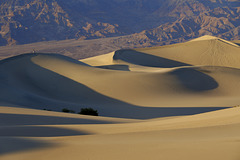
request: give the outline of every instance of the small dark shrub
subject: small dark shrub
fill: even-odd
[[[63,107],[62,112],[69,113],[75,113],[75,111],[67,109],[68,108],[64,108]]]
[[[62,112],[69,113],[71,111],[69,109],[65,108],[64,109],[63,107]]]
[[[91,108],[82,108],[80,112],[78,113],[80,114],[87,115],[98,116],[98,111]]]

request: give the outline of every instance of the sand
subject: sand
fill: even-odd
[[[239,150],[240,146],[240,107],[240,66],[238,62],[240,54],[240,48],[237,43],[231,42],[211,36],[205,36],[185,43],[166,46],[149,48],[120,50],[103,55],[89,58],[80,61],[56,54],[25,54],[0,61],[0,106],[0,160],[28,160],[32,159],[41,160],[45,159],[60,160],[71,159],[118,160],[129,159],[133,160],[158,159],[179,160],[183,159],[240,160]],[[98,110],[100,116],[89,116],[70,113],[56,112],[66,108],[79,112],[82,107],[91,107]],[[53,110],[48,111],[42,109]]]

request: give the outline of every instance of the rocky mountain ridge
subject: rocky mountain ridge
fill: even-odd
[[[106,0],[16,0],[2,0],[0,3],[0,45],[4,45],[25,44],[34,42],[54,40],[77,39],[92,39],[127,35],[125,42],[143,46],[147,46],[167,44],[186,41],[186,40],[208,34],[231,40],[240,39],[240,1],[236,0],[171,0],[167,1],[163,0],[114,0],[110,1]]]

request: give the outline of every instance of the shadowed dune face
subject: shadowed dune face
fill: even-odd
[[[97,66],[97,68],[99,68],[113,70],[127,71],[131,71],[130,70],[128,65],[105,65],[103,66]]]
[[[200,91],[212,90],[217,88],[218,86],[218,84],[216,80],[210,76],[199,71],[193,68],[182,68],[180,69],[174,70],[171,74],[177,77],[182,85],[189,89],[193,91],[199,92]],[[203,84],[205,85],[202,85]]]
[[[48,142],[45,141],[45,142],[38,140],[34,139],[34,140],[24,138],[16,137],[1,137],[0,135],[0,144],[4,144],[5,145],[0,145],[0,155],[4,155],[6,154],[19,152],[24,151],[29,151],[37,149],[46,148],[54,147],[55,145],[55,144]]]
[[[100,120],[91,120],[78,117],[80,118],[59,117],[49,116],[33,115],[15,114],[6,114],[0,113],[0,126],[5,126],[24,125],[51,125],[70,124],[106,124],[113,123],[115,122]]]
[[[184,66],[189,66],[191,65],[187,64],[176,61],[161,57],[149,54],[148,54],[134,50],[130,50],[120,50],[115,52],[113,59],[115,61],[119,61],[119,60],[127,62],[131,64],[142,65],[142,66],[155,67],[166,68],[170,68]]]
[[[85,135],[89,134],[89,133],[77,131],[69,129],[60,128],[56,127],[38,126],[17,126],[12,127],[1,127],[0,130],[0,137],[38,137],[55,137],[66,136],[81,135]]]

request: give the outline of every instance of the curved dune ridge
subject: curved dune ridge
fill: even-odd
[[[104,116],[128,118],[155,118],[163,116],[190,114],[202,112],[214,110],[214,107],[229,107],[238,105],[240,102],[239,95],[240,97],[240,67],[238,61],[240,48],[230,44],[233,42],[225,43],[217,38],[205,37],[185,43],[167,46],[130,50],[121,50],[111,53],[78,61],[61,55],[53,54],[27,54],[18,56],[0,61],[1,85],[1,103],[39,109],[49,109],[58,111],[65,107],[77,111],[84,106],[95,108]]]
[[[204,159],[219,160],[239,160],[240,136],[240,114],[239,110],[240,98],[240,51],[239,43],[235,43],[211,36],[204,36],[188,42],[166,46],[148,48],[119,50],[111,53],[81,60],[76,60],[62,55],[41,53],[20,55],[0,61],[0,145],[0,159],[11,159],[37,160],[50,159],[55,160],[76,159],[120,160],[124,159],[141,160],[149,159],[154,160],[161,159],[178,160],[200,160]],[[82,107],[91,107],[98,110],[100,117],[56,112],[66,108],[79,112]],[[43,109],[51,110],[53,111],[44,111]]]

